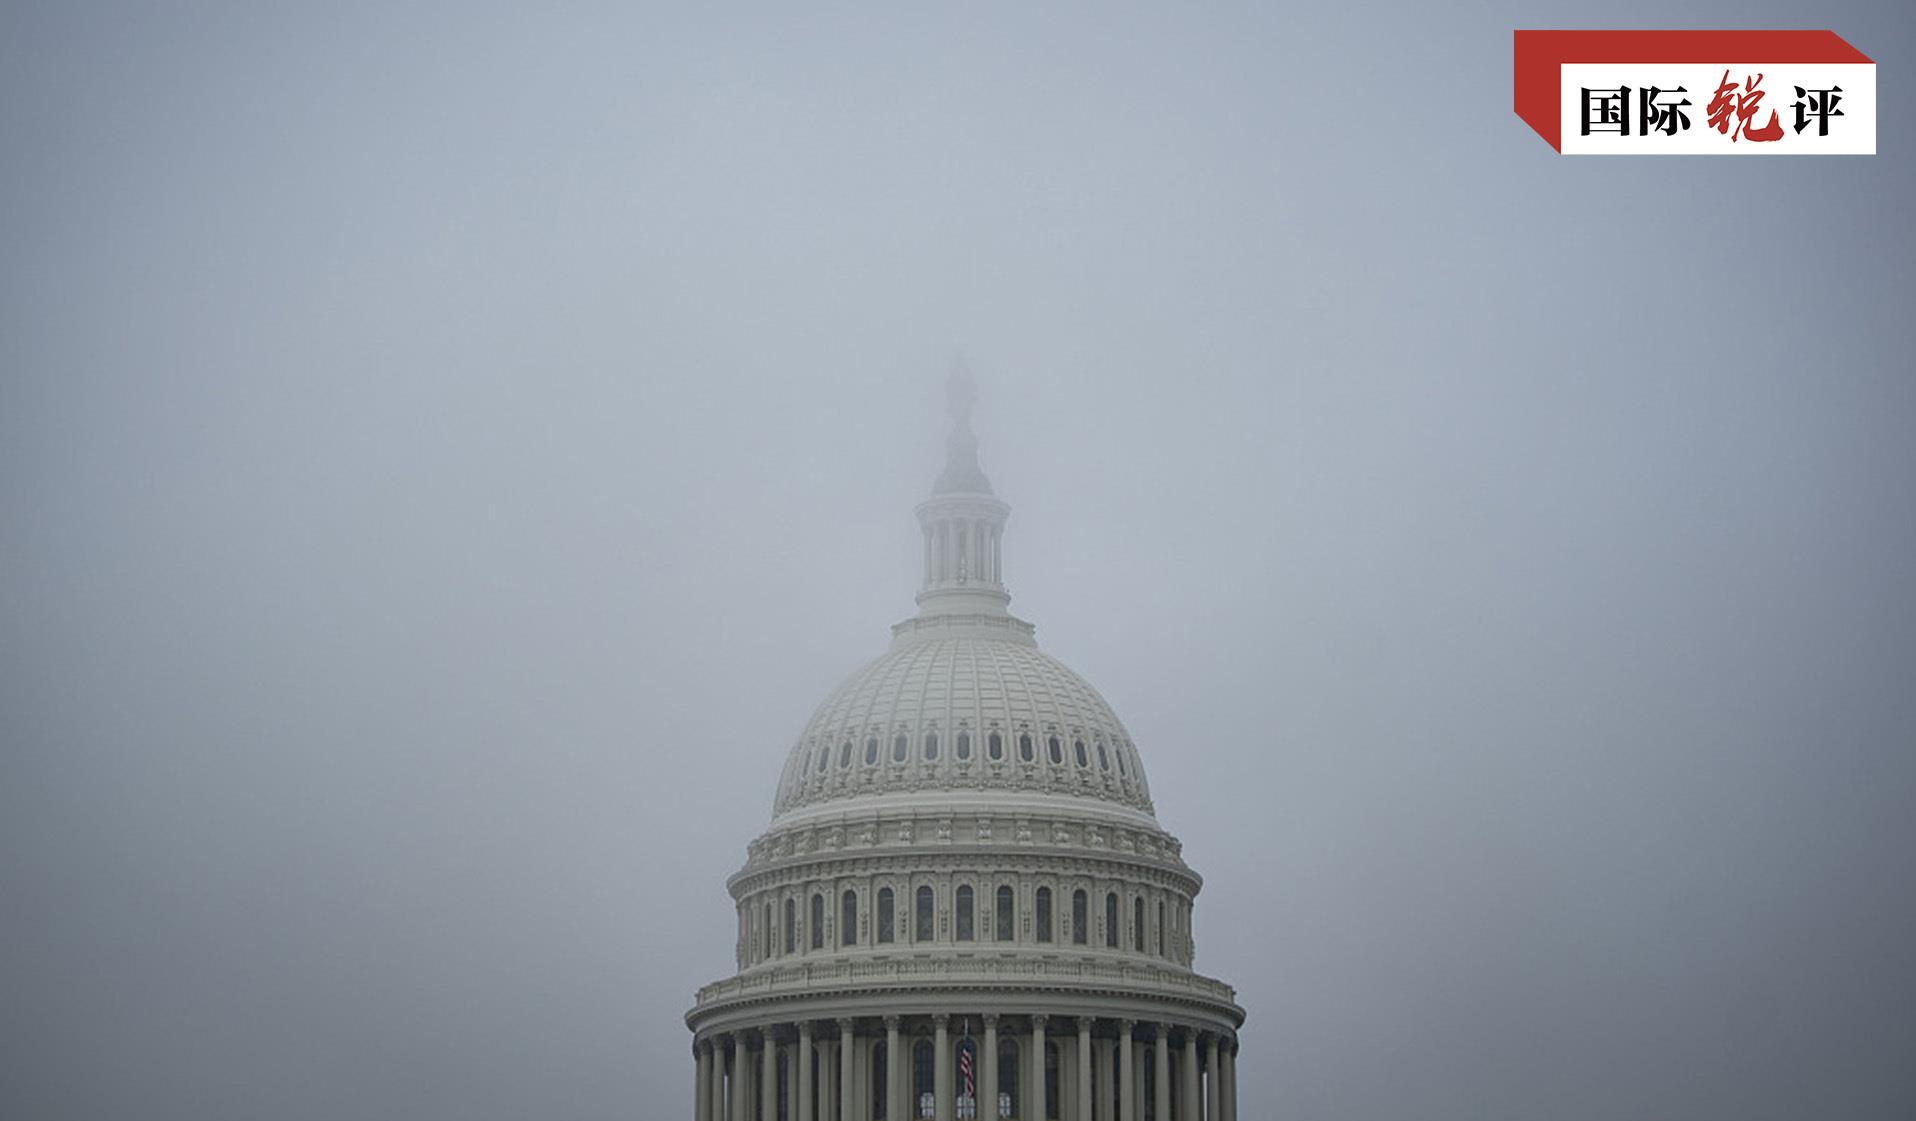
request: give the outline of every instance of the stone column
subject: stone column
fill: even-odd
[[[1196,1034],[1188,1029],[1184,1034],[1181,1070],[1182,1107],[1180,1114],[1181,1121],[1198,1121],[1201,1117],[1201,1099],[1199,1061]]]
[[[1091,1032],[1092,1028],[1092,1019],[1088,1017],[1079,1017],[1076,1022],[1077,1028],[1077,1121],[1093,1121]]]
[[[773,1037],[772,1028],[768,1027],[762,1031],[760,1079],[760,1112],[761,1121],[777,1121],[777,1093],[778,1089],[777,1060],[778,1047]]]
[[[882,1019],[887,1032],[886,1053],[886,1106],[885,1115],[888,1121],[903,1121],[907,1114],[901,1109],[903,1078],[903,1073],[907,1063],[900,1050],[900,1016],[890,1015]]]
[[[729,1098],[731,1121],[748,1121],[748,1104],[746,1092],[746,1069],[749,1059],[745,1038],[742,1033],[735,1033],[730,1037],[731,1055],[729,1082]]]
[[[1206,1111],[1209,1121],[1220,1121],[1222,1114],[1222,1073],[1219,1040],[1215,1034],[1207,1038],[1206,1062],[1207,1066],[1207,1107]]]
[[[1235,1040],[1227,1040],[1222,1050],[1223,1075],[1222,1098],[1222,1107],[1220,1111],[1220,1121],[1236,1121]]]
[[[814,1121],[812,1076],[813,1052],[812,1025],[810,1021],[801,1021],[798,1026],[798,1038],[794,1064],[796,1068],[794,1076],[796,1102],[792,1112],[797,1121]]]
[[[1047,1121],[1045,1105],[1045,1034],[1046,1016],[1041,1014],[1030,1017],[1032,1054],[1028,1074],[1029,1093],[1019,1121]]]
[[[1113,1121],[1115,1114],[1114,1081],[1116,1054],[1116,1043],[1099,1040],[1095,1049],[1095,1063],[1093,1075],[1096,1088],[1095,1096],[1097,1121]]]
[[[1139,1121],[1140,1115],[1137,1107],[1136,1094],[1140,1083],[1134,1061],[1133,1040],[1134,1020],[1121,1020],[1119,1024],[1118,1063],[1120,1072],[1118,1094],[1119,1098],[1118,1121]]]
[[[710,1121],[709,1076],[711,1062],[710,1045],[707,1040],[695,1040],[693,1047],[695,1058],[695,1121]]]
[[[954,1121],[954,1089],[952,1081],[952,1058],[948,1027],[949,1013],[940,1012],[933,1015],[934,1033],[934,1121]]]
[[[981,1121],[1000,1121],[998,1110],[998,1092],[997,1013],[987,1013],[982,1016],[984,1032],[979,1065],[980,1077],[978,1093],[979,1101],[978,1116]]]
[[[857,1121],[854,1115],[856,1102],[854,1066],[855,1051],[854,1042],[854,1021],[850,1018],[841,1018],[836,1021],[841,1036],[838,1044],[839,1074],[835,1096],[837,1100],[839,1121]]]
[[[1155,1042],[1155,1072],[1154,1103],[1155,1117],[1160,1121],[1170,1121],[1171,1098],[1170,1093],[1169,1026],[1158,1023]]]

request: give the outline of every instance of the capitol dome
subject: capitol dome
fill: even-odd
[[[1155,817],[1140,752],[1108,703],[1078,674],[1038,649],[1032,625],[1010,614],[1000,546],[1009,513],[979,466],[970,421],[970,382],[960,371],[951,382],[953,421],[944,470],[916,512],[925,546],[916,613],[893,626],[890,649],[849,676],[818,705],[786,757],[767,829],[747,845],[746,864],[727,881],[736,913],[736,975],[701,987],[686,1021],[694,1034],[697,1121],[1235,1121],[1237,1030],[1245,1018],[1229,986],[1194,971],[1193,902],[1203,883]]]

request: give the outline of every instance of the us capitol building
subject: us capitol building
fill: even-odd
[[[855,672],[820,704],[785,760],[769,825],[727,885],[737,907],[736,975],[700,988],[686,1022],[694,1034],[696,1121],[1049,1121],[1235,1121],[1237,1030],[1245,1018],[1231,987],[1193,971],[1192,905],[1202,881],[1155,818],[1142,759],[1116,714],[1084,679],[1037,648],[1032,624],[1009,614],[1000,543],[1009,512],[980,468],[970,423],[971,383],[959,372],[950,384],[953,419],[945,469],[916,511],[925,543],[917,614],[893,626],[890,650]]]

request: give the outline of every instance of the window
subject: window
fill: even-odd
[[[1053,765],[1063,765],[1063,756],[1061,742],[1055,734],[1047,738],[1047,747],[1050,760]]]
[[[914,940],[919,941],[931,941],[934,937],[933,920],[934,900],[932,888],[928,886],[922,886],[917,889],[915,904],[915,919]]]
[[[996,731],[992,731],[988,738],[988,754],[990,759],[994,761],[1002,761],[1004,753],[1002,736]]]
[[[1000,1037],[998,1063],[998,1093],[1001,1101],[1009,1105],[1004,1115],[1014,1117],[1021,1116],[1019,1106],[1022,1084],[1018,1069],[1019,1047],[1016,1039],[1007,1035]]]
[[[924,738],[924,758],[928,761],[935,761],[938,757],[939,744],[937,732],[929,732]]]
[[[957,760],[969,760],[971,756],[971,740],[968,732],[961,731],[957,736],[955,748]]]
[[[956,939],[960,941],[974,941],[974,891],[970,885],[960,885],[956,892]]]
[[[931,1040],[922,1038],[913,1045],[913,1066],[912,1097],[915,1104],[934,1094],[934,1048]]]
[[[841,770],[849,766],[852,749],[852,743],[848,739],[842,746],[838,765]]]
[[[894,896],[891,888],[887,887],[879,891],[877,915],[878,929],[876,941],[882,943],[894,942]]]
[[[795,900],[788,897],[784,904],[783,953],[790,954],[796,952],[796,913]]]
[[[1019,740],[1020,757],[1025,763],[1033,762],[1034,756],[1033,743],[1029,733],[1020,735]]]
[[[1142,952],[1145,948],[1145,915],[1144,902],[1142,896],[1136,896],[1134,900],[1134,915],[1133,946],[1136,951]]]
[[[906,734],[900,733],[895,738],[892,753],[892,758],[894,762],[902,763],[906,760],[908,752],[908,740]]]
[[[1117,764],[1119,773],[1121,777],[1128,777],[1128,772],[1126,762],[1126,758],[1124,750],[1114,744],[1114,753],[1117,758]]]
[[[1115,893],[1108,893],[1105,902],[1105,943],[1107,947],[1115,949],[1119,947],[1118,899]]]
[[[1084,890],[1078,890],[1073,893],[1072,906],[1072,942],[1081,945],[1088,943],[1088,914],[1087,895]]]
[[[1100,740],[1096,744],[1096,749],[1099,766],[1100,771],[1107,772],[1110,770],[1110,766],[1108,757],[1105,746]]]
[[[810,945],[812,949],[824,949],[824,920],[825,904],[823,894],[814,894],[811,900],[810,929]]]
[[[1002,942],[1012,942],[1015,936],[1015,896],[1012,888],[1008,885],[998,887],[995,919],[996,923],[996,940]]]
[[[1157,926],[1156,951],[1159,956],[1163,956],[1165,952],[1165,905],[1163,901],[1159,901],[1157,905]]]
[[[877,762],[878,752],[878,741],[876,737],[869,737],[866,743],[865,752],[865,761],[866,765],[872,765]]]
[[[1051,890],[1047,887],[1042,887],[1037,890],[1035,904],[1036,942],[1047,943],[1052,942],[1051,921],[1051,909],[1052,899]]]
[[[858,909],[856,893],[850,889],[843,892],[841,903],[840,940],[841,946],[856,946],[857,932],[857,915]]]
[[[1082,739],[1075,739],[1074,744],[1074,753],[1076,765],[1081,769],[1088,767],[1089,763],[1086,747]]]
[[[772,950],[772,904],[768,901],[763,907],[763,925],[761,929],[762,948],[761,953],[761,958],[770,958]]]
[[[815,768],[816,772],[823,773],[827,768],[829,757],[829,745],[821,745],[818,751]]]

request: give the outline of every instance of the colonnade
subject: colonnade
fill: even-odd
[[[696,1066],[695,1121],[1064,1121],[1236,1121],[1235,1035],[1188,1025],[1096,1017],[939,1014],[803,1020],[702,1035],[694,1043]],[[1007,1043],[1018,1064],[1016,1084],[1000,1098],[1000,1043]],[[961,1096],[960,1046],[971,1042],[973,1098]],[[927,1042],[931,1051],[928,1092],[922,1055]]]

